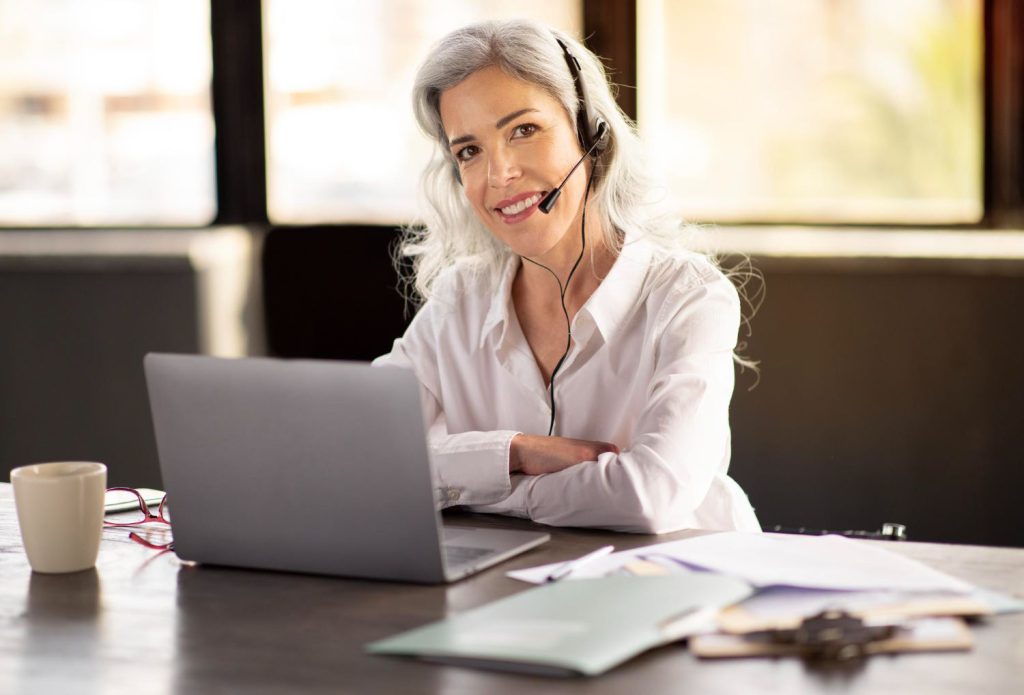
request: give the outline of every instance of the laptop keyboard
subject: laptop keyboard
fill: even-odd
[[[464,565],[482,557],[493,554],[493,550],[485,548],[463,546],[445,545],[444,548],[445,558],[448,565],[453,566]]]

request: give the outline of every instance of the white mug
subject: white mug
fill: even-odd
[[[92,462],[53,462],[23,466],[10,471],[20,531],[29,562],[34,571],[45,573],[66,573],[86,570],[95,566],[103,525],[107,469],[104,464]]]

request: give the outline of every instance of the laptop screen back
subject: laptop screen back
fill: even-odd
[[[233,566],[428,582],[444,580],[439,548],[439,517],[436,511],[417,383],[412,372],[362,363],[218,358],[187,355],[148,354],[144,361],[163,480],[168,496],[176,551],[182,559]]]

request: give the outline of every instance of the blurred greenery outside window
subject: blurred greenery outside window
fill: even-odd
[[[211,67],[209,4],[203,0],[0,0],[0,171],[0,226],[57,226],[206,225],[215,217],[214,128],[210,99]]]
[[[977,222],[982,216],[982,2],[978,0],[795,0],[768,3],[759,0],[638,0],[638,122],[657,173],[665,180],[671,205],[689,219],[711,221],[944,224]]]

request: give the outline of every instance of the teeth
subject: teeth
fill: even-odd
[[[519,213],[537,203],[541,199],[541,195],[538,193],[528,198],[521,200],[516,203],[500,209],[501,213],[507,216],[511,216]]]

